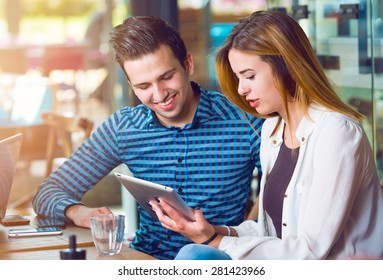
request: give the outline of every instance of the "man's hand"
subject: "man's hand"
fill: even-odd
[[[90,208],[84,205],[77,204],[72,206],[71,206],[67,209],[66,214],[67,218],[74,222],[75,225],[82,227],[90,228],[90,217],[94,215],[103,214],[112,214],[112,212],[109,208],[105,207],[97,208]]]

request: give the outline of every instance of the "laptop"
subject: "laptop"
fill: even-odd
[[[29,224],[29,220],[21,216],[17,215],[12,215],[6,216],[7,206],[11,191],[13,180],[16,170],[18,157],[20,152],[23,135],[20,133],[0,141],[0,223],[4,225],[14,225]]]

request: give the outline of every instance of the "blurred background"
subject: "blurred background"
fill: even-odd
[[[205,88],[218,89],[214,71],[214,59],[215,53],[239,18],[258,10],[276,10],[287,13],[297,21],[305,31],[330,79],[336,83],[342,98],[366,116],[364,126],[375,154],[379,175],[383,178],[383,127],[382,123],[383,55],[383,1],[362,0],[161,0],[0,0],[0,139],[19,130],[30,136],[30,140],[25,140],[10,202],[13,207],[29,205],[31,196],[40,182],[45,178],[47,170],[54,170],[64,159],[63,154],[55,151],[54,160],[47,161],[47,144],[42,140],[50,138],[41,134],[33,141],[36,126],[44,125],[43,132],[52,129],[52,122],[47,123],[42,116],[48,112],[71,118],[74,124],[66,132],[71,139],[72,151],[79,145],[87,134],[83,127],[78,127],[78,119],[89,121],[93,130],[114,111],[125,106],[134,106],[139,103],[128,86],[122,71],[115,62],[108,44],[110,29],[129,15],[154,15],[162,17],[179,30],[194,58],[196,67],[193,79]],[[108,176],[83,199],[91,205],[109,205],[126,208],[128,198],[112,176]],[[65,143],[64,139],[57,138],[57,151]],[[42,146],[40,155],[36,155],[38,145]],[[35,140],[40,144],[27,146]],[[35,154],[27,156],[31,149]]]
[[[127,0],[0,0],[0,139],[19,132],[24,132],[23,146],[8,208],[30,211],[31,199],[36,189],[49,172],[56,169],[65,159],[61,150],[64,139],[58,138],[53,160],[48,158],[49,134],[52,123],[47,123],[44,114],[53,113],[73,119],[70,131],[60,131],[59,136],[66,132],[73,152],[84,139],[84,127],[74,130],[75,120],[84,119],[92,123],[93,130],[99,125],[114,111],[125,106],[136,106],[139,102],[127,85],[124,74],[116,63],[108,44],[110,29],[129,15],[154,15],[162,17],[179,30],[196,62],[196,69],[193,79],[205,87],[217,89],[213,67],[214,53],[239,17],[250,14],[254,10],[267,8],[266,1],[226,1]],[[115,207],[136,207],[111,174],[104,179],[83,198],[84,202],[92,206],[105,205]],[[56,122],[54,130],[58,130]],[[60,130],[65,126],[61,123]],[[130,172],[124,169],[119,171]]]

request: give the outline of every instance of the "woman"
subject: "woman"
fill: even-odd
[[[237,105],[247,112],[267,118],[262,128],[261,149],[261,163],[263,175],[261,182],[259,217],[258,222],[246,221],[236,227],[213,226],[206,221],[199,210],[195,211],[196,222],[188,222],[164,201],[150,203],[164,227],[177,231],[195,242],[206,245],[191,244],[181,249],[176,259],[326,259],[381,258],[383,253],[383,205],[379,182],[370,144],[359,122],[363,117],[339,98],[327,78],[305,34],[298,24],[287,15],[276,12],[256,12],[239,22],[233,30],[218,53],[216,60],[217,73],[222,90]]]

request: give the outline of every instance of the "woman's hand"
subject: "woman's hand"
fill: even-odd
[[[149,203],[156,214],[159,220],[164,227],[177,232],[190,239],[196,243],[202,243],[212,237],[215,232],[215,228],[204,219],[203,214],[201,210],[194,210],[195,221],[190,221],[186,219],[174,208],[163,200],[160,199],[159,202],[155,200],[148,201]]]

